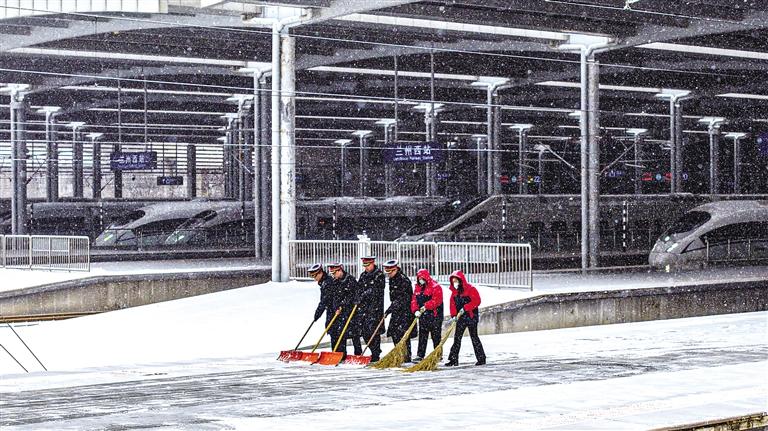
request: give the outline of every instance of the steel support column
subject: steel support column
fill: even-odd
[[[580,109],[579,113],[581,138],[580,145],[580,187],[581,209],[581,264],[582,270],[586,270],[589,266],[589,178],[588,174],[589,152],[589,118],[588,114],[589,104],[589,79],[587,62],[588,56],[587,48],[583,47],[580,53],[580,87],[581,91],[580,100]]]
[[[262,76],[263,77],[259,80],[261,112],[260,117],[260,146],[261,152],[260,161],[261,165],[260,186],[261,193],[260,198],[261,220],[261,243],[262,257],[272,256],[272,192],[271,185],[272,181],[271,162],[272,147],[271,140],[270,94],[266,86],[266,77]]]
[[[12,179],[11,228],[11,233],[15,235],[23,235],[27,233],[27,175],[26,171],[27,165],[27,154],[25,125],[28,106],[23,94],[15,90],[11,90],[10,113],[10,135],[12,175]]]
[[[367,194],[367,184],[368,180],[367,175],[368,169],[367,165],[368,161],[366,145],[366,136],[359,136],[359,176],[358,178],[360,182],[359,192],[359,196],[364,198]]]
[[[252,107],[253,119],[253,135],[252,166],[253,173],[251,185],[252,196],[254,204],[254,242],[255,246],[254,250],[256,259],[261,259],[264,257],[262,244],[264,219],[262,217],[263,194],[262,183],[262,159],[263,153],[262,148],[263,144],[261,131],[262,127],[262,105],[263,101],[261,91],[261,81],[263,72],[259,71],[255,71],[253,75],[253,103]]]
[[[46,202],[56,202],[59,200],[58,179],[59,174],[58,157],[58,145],[56,141],[56,125],[55,120],[56,112],[60,109],[57,107],[45,107],[41,110],[45,113],[46,137]]]
[[[600,190],[600,124],[599,101],[599,63],[593,54],[588,59],[588,96],[589,150],[589,165],[588,169],[589,183],[589,245],[590,267],[595,268],[599,265],[600,241],[600,208],[599,204]]]
[[[496,193],[495,184],[498,181],[495,181],[497,173],[494,170],[495,141],[496,143],[495,134],[496,134],[494,116],[494,94],[497,88],[489,85],[487,92],[487,132],[485,158],[486,166],[486,194],[491,195]]]
[[[280,83],[280,167],[280,200],[281,236],[280,281],[285,282],[289,281],[290,272],[289,261],[289,241],[295,240],[296,216],[295,163],[296,156],[295,137],[295,38],[286,34],[282,35],[280,59],[281,76]]]
[[[197,189],[196,185],[197,181],[196,170],[196,146],[192,144],[188,144],[187,147],[187,188],[187,198],[192,199],[197,198]]]
[[[281,238],[282,223],[281,216],[281,142],[281,96],[281,33],[282,27],[279,23],[275,23],[272,34],[272,78],[271,123],[272,127],[271,148],[271,188],[272,252],[271,256],[272,262],[272,281],[281,282],[281,259],[282,255]]]
[[[643,159],[644,155],[642,147],[644,143],[644,138],[642,134],[638,133],[634,135],[634,192],[637,196],[643,193],[642,180],[642,171],[639,162]]]
[[[72,154],[73,187],[73,197],[78,198],[83,198],[84,190],[83,148],[83,144],[77,127],[73,127],[72,136],[73,141],[72,144],[73,149]]]
[[[101,200],[101,195],[102,176],[101,171],[101,144],[98,137],[92,137],[92,155],[93,153],[92,162],[92,198],[95,200]]]
[[[708,133],[709,135],[709,148],[710,152],[709,157],[710,164],[709,175],[709,184],[710,188],[709,192],[713,197],[720,192],[720,180],[719,157],[719,143],[720,133],[719,126],[715,125],[709,127]]]
[[[528,130],[524,128],[519,128],[519,144],[518,167],[518,194],[527,194],[528,192],[527,176],[525,172],[527,149],[527,138]]]
[[[733,194],[741,194],[741,148],[740,142],[742,138],[746,136],[745,134],[733,134],[729,136],[733,139],[733,183],[734,181],[733,190]],[[728,135],[725,137],[729,137]]]
[[[425,111],[425,115],[426,137],[425,142],[437,142],[437,133],[438,111],[435,106],[435,104],[432,104],[431,108]],[[436,163],[426,163],[425,167],[426,185],[426,196],[437,196]]]
[[[393,173],[393,163],[385,163],[385,197],[390,197],[394,196]],[[392,133],[394,129],[394,123],[389,123],[383,124],[384,134],[384,147],[387,148],[392,146]]]
[[[675,157],[674,174],[671,173],[673,181],[675,185],[675,193],[683,193],[682,180],[682,176],[684,165],[684,153],[685,146],[683,134],[683,117],[682,102],[685,98],[677,98],[675,106],[675,119],[676,123],[675,128]]]

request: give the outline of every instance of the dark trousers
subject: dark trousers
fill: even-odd
[[[469,331],[475,355],[478,361],[485,361],[486,358],[482,344],[478,335],[477,324],[478,326],[478,321],[465,318],[460,318],[457,323],[456,331],[454,337],[454,342],[449,355],[448,360],[454,362],[458,362],[458,357],[461,346],[462,339],[465,329],[469,329]]]
[[[366,325],[363,329],[364,341],[365,339],[366,343],[370,340],[370,344],[368,346],[371,352],[371,356],[375,359],[380,357],[381,351],[381,346],[380,348],[381,341],[380,334],[374,334],[374,332],[377,328],[378,321],[374,323]]]
[[[420,319],[419,324],[418,343],[417,356],[421,358],[425,357],[426,353],[428,338],[431,338],[433,342],[433,348],[437,347],[441,340],[442,334],[442,322],[436,318],[432,318],[425,316]]]
[[[402,332],[390,332],[390,335],[395,345],[397,345],[402,339],[404,335],[404,331]],[[411,342],[409,337],[405,344],[406,348],[406,352],[404,358],[405,362],[411,362]]]
[[[347,338],[345,335],[344,339],[339,342],[339,339],[341,334],[341,329],[336,330],[328,331],[331,338],[331,349],[335,347],[338,341],[339,343],[337,348],[336,348],[335,352],[342,352],[346,355]]]

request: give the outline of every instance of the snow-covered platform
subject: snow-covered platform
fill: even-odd
[[[115,262],[103,262],[91,263],[91,272],[74,272],[12,269],[4,268],[0,269],[0,279],[5,280],[0,286],[0,291],[7,291],[80,279],[89,277],[108,276],[161,274],[168,273],[226,271],[256,269],[266,269],[268,265],[258,264],[251,258],[226,258],[225,259],[171,260],[139,261]]]
[[[311,283],[267,284],[63,321],[14,326],[20,335],[50,371],[45,373],[10,330],[0,328],[0,342],[33,372],[26,374],[6,355],[0,353],[0,427],[4,429],[275,429],[474,429],[641,430],[765,412],[768,400],[768,312],[749,313],[486,336],[482,337],[490,364],[411,374],[393,370],[378,371],[351,366],[330,367],[276,362],[277,351],[293,347],[311,318],[319,291]],[[462,364],[475,363],[467,341],[460,358]],[[307,339],[316,340],[322,329],[314,326]]]

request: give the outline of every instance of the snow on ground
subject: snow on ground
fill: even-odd
[[[380,371],[348,366],[326,367],[301,363],[285,364],[275,360],[278,350],[293,348],[310,321],[319,295],[317,285],[296,282],[284,284],[272,283],[63,321],[13,326],[51,371],[43,372],[8,328],[0,327],[0,343],[34,372],[26,374],[0,350],[0,426],[4,429],[110,429],[135,427],[182,429],[377,429],[472,428],[535,429],[645,429],[765,411],[768,402],[768,312],[729,315],[487,336],[483,338],[490,365],[412,374],[391,370]],[[460,361],[466,365],[474,362],[470,341],[465,338]],[[314,342],[322,330],[315,326],[303,344]]]

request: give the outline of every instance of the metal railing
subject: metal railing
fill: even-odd
[[[400,268],[408,275],[413,277],[420,268],[428,269],[435,279],[446,283],[452,271],[461,270],[470,278],[471,282],[488,286],[504,288],[526,288],[533,290],[531,250],[530,244],[477,243],[405,242],[366,241],[293,240],[289,242],[290,254],[290,275],[292,279],[308,279],[307,268],[316,263],[341,263],[351,275],[358,277],[362,270],[360,257],[367,255],[375,255],[380,265],[387,260],[398,259]]]
[[[0,237],[0,242],[2,250],[2,266],[7,268],[74,271],[90,271],[90,241],[88,237],[82,236],[5,235]]]

